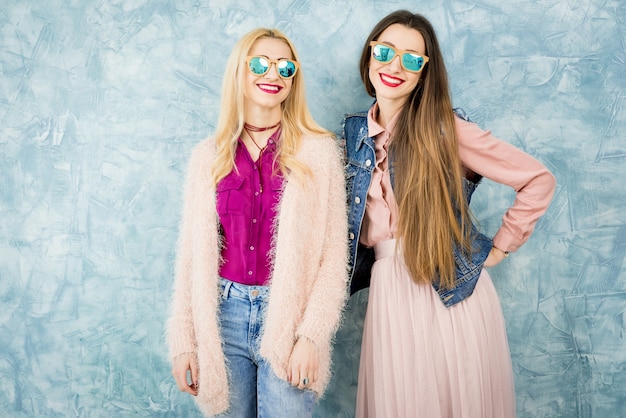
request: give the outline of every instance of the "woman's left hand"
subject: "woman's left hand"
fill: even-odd
[[[288,374],[287,379],[292,385],[297,387],[302,390],[309,388],[311,384],[317,380],[319,365],[319,355],[317,346],[312,341],[305,337],[300,337],[294,346],[290,357],[287,372]]]
[[[487,258],[484,263],[484,267],[488,267],[486,268],[492,267],[498,264],[505,258],[507,254],[503,251],[494,246],[495,247],[492,247],[490,252]]]

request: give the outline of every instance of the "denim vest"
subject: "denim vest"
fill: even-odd
[[[359,236],[364,215],[367,195],[369,189],[376,160],[374,140],[368,136],[367,113],[358,113],[346,116],[343,125],[343,137],[346,149],[346,187],[349,211],[348,215],[350,256],[349,261],[351,285],[351,294],[361,289],[369,286],[371,267],[374,261],[373,248],[368,248],[359,243]],[[472,252],[470,257],[454,245],[453,249],[456,268],[456,278],[454,287],[450,289],[440,288],[438,280],[434,280],[433,285],[445,306],[449,307],[463,300],[472,294],[481,272],[484,263],[492,247],[492,240],[479,232],[472,223],[471,228]],[[474,191],[481,179],[480,174],[470,180],[464,177],[464,190],[468,205]],[[462,111],[455,109],[455,113],[460,117],[469,121]],[[393,167],[390,168],[393,185]]]

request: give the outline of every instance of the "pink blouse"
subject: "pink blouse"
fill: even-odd
[[[514,252],[528,240],[538,219],[545,211],[551,201],[555,185],[554,177],[543,164],[516,147],[493,136],[489,131],[484,131],[477,124],[455,117],[461,163],[469,169],[493,181],[510,186],[517,192],[513,205],[504,213],[501,226],[493,238],[493,245],[504,251]],[[359,241],[367,246],[372,246],[381,241],[395,237],[397,221],[397,206],[390,183],[390,175],[387,167],[386,152],[391,132],[399,115],[393,117],[387,129],[380,126],[375,120],[377,105],[371,107],[368,116],[369,136],[375,138],[377,166],[367,195],[366,209]],[[376,176],[380,158],[380,173]]]
[[[362,223],[359,241],[366,246],[373,247],[376,243],[395,238],[397,230],[398,207],[391,185],[391,178],[388,163],[388,147],[391,140],[391,133],[399,117],[399,112],[392,117],[386,129],[375,120],[379,108],[377,103],[368,111],[368,136],[374,138],[376,163],[372,175],[372,180],[368,191],[364,217]]]

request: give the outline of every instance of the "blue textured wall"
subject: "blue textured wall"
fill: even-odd
[[[3,0],[0,6],[0,417],[49,417],[198,416],[190,397],[179,394],[169,373],[162,327],[168,312],[183,174],[191,148],[213,129],[217,114],[222,70],[231,46],[239,36],[256,26],[278,26],[293,39],[300,52],[313,114],[324,126],[337,131],[342,114],[368,106],[357,72],[357,58],[366,35],[380,16],[406,6],[429,17],[438,30],[450,72],[455,105],[462,107],[482,126],[536,156],[554,172],[559,184],[552,206],[529,243],[492,272],[505,311],[515,373],[519,417],[619,417],[626,411],[626,265],[625,169],[626,151],[626,6],[623,0],[450,0],[388,1],[332,0],[182,1],[114,0]],[[339,377],[319,411],[319,416],[350,416],[358,351],[359,316],[365,308],[366,293],[352,299],[345,328],[339,333],[336,360]],[[477,192],[474,209],[485,230],[493,234],[512,195],[506,188],[486,182]]]

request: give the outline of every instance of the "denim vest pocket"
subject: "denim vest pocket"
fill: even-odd
[[[440,288],[438,283],[434,281],[433,285],[445,306],[450,307],[470,296],[474,290],[483,268],[484,263],[490,252],[493,244],[491,239],[479,232],[473,226],[472,231],[472,242],[473,246],[471,255],[468,257],[455,245],[453,250],[456,268],[456,279],[454,288],[450,289],[446,289]]]
[[[471,234],[472,249],[471,254],[465,254],[456,244],[453,249],[456,271],[456,279],[454,288],[450,289],[441,289],[436,281],[433,284],[445,306],[449,307],[463,300],[472,294],[483,268],[484,263],[490,252],[493,245],[491,239],[478,231],[476,227],[472,223],[470,236]],[[466,200],[468,205],[470,204],[472,195],[483,176],[475,174],[476,182],[463,177],[463,184]]]

